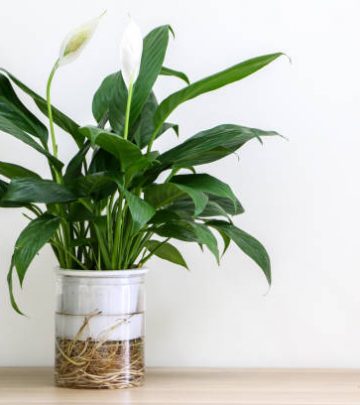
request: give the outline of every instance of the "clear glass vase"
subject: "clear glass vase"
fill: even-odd
[[[147,269],[108,271],[97,271],[67,270],[57,269],[56,337],[55,382],[57,386],[72,388],[105,388],[109,389],[133,387],[142,385],[144,380],[144,279]]]

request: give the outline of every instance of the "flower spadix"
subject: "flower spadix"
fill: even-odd
[[[88,42],[89,42],[93,35],[101,18],[105,13],[105,12],[99,16],[85,23],[68,33],[64,40],[60,49],[60,53],[58,61],[58,65],[63,65],[71,62],[78,57]]]
[[[120,58],[121,70],[123,78],[128,89],[129,89],[131,85],[135,83],[139,73],[143,48],[143,40],[140,28],[134,21],[131,17],[130,20],[124,32],[121,43],[120,52]]]

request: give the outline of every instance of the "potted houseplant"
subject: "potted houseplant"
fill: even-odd
[[[232,241],[258,264],[270,284],[271,280],[270,257],[260,242],[233,224],[231,218],[243,212],[242,206],[229,186],[220,180],[201,171],[201,165],[218,160],[234,152],[250,140],[271,136],[277,133],[231,124],[222,124],[195,134],[168,151],[155,150],[155,140],[169,130],[178,131],[178,125],[166,121],[172,112],[183,103],[198,96],[244,78],[264,67],[279,57],[281,53],[268,54],[245,61],[191,84],[185,74],[164,66],[165,53],[172,30],[170,26],[159,26],[143,38],[137,25],[130,20],[121,44],[121,70],[106,77],[94,95],[92,109],[96,124],[87,126],[78,124],[51,104],[51,84],[58,69],[76,57],[91,37],[99,21],[99,16],[68,35],[49,77],[45,99],[37,94],[5,69],[0,70],[0,130],[16,138],[39,152],[49,165],[49,179],[24,167],[8,162],[0,162],[0,207],[20,207],[27,210],[29,222],[17,240],[8,275],[10,297],[13,308],[21,314],[13,293],[13,275],[15,271],[21,285],[34,257],[45,244],[49,243],[59,264],[56,322],[56,382],[58,386],[80,388],[121,388],[141,385],[144,377],[143,345],[144,297],[143,282],[147,263],[154,255],[187,268],[185,260],[177,248],[170,243],[171,239],[197,243],[210,251],[219,263],[220,257],[218,239],[222,239],[224,252]],[[152,89],[160,75],[168,75],[185,82],[182,88],[158,103]],[[60,127],[73,138],[78,150],[66,165],[60,160],[55,126]],[[15,92],[14,88],[29,95],[48,120],[48,127],[22,103]]]

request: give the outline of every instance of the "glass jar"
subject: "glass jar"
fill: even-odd
[[[142,385],[144,380],[144,279],[147,269],[106,271],[63,270],[57,269],[56,339],[55,380],[56,386],[72,388],[109,388],[107,389],[134,387]]]

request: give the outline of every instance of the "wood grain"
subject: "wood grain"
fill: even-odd
[[[259,405],[360,405],[360,370],[318,370],[248,369],[244,370],[234,369],[148,369],[145,387],[117,391],[73,390],[53,387],[52,369],[47,368],[1,368],[0,373],[0,404],[13,405],[21,405],[34,404],[40,405],[81,404],[96,405],[113,404],[185,404],[189,405],[202,404],[213,404],[224,405],[228,404]]]

